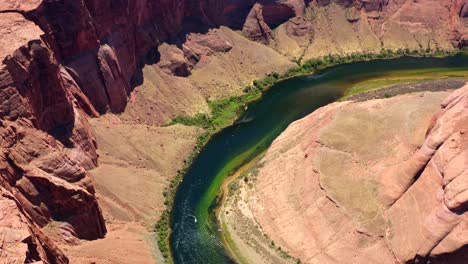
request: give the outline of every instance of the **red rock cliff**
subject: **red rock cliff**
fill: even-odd
[[[211,27],[223,25],[242,30],[248,37],[267,43],[272,37],[271,30],[294,17],[302,17],[308,4],[330,5],[337,4],[363,12],[370,19],[392,16],[405,1],[363,0],[316,1],[298,0],[281,1],[277,0],[137,0],[29,0],[25,1],[8,0],[0,2],[0,59],[0,132],[1,136],[0,167],[0,207],[8,214],[0,218],[0,234],[10,234],[0,243],[1,257],[10,262],[43,261],[47,263],[68,263],[67,258],[43,229],[58,231],[59,239],[73,244],[78,239],[95,239],[105,236],[106,228],[87,170],[97,166],[96,144],[91,134],[87,120],[88,116],[95,117],[108,111],[119,112],[124,110],[132,87],[140,80],[139,69],[144,57],[165,40],[183,43],[179,56],[172,57],[167,65],[168,72],[177,75],[188,75],[192,66],[208,53],[229,51],[232,47],[226,40],[206,35],[180,36],[180,32],[204,32]],[[466,31],[463,25],[467,17],[467,5],[465,0],[444,0],[445,4],[451,15],[449,36],[458,47],[466,45]],[[302,26],[296,18],[296,34],[311,29],[310,25]],[[427,6],[432,1],[420,1]]]

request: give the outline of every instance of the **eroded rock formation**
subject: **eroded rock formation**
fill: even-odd
[[[386,203],[392,203],[387,215],[391,227],[388,230],[388,235],[391,246],[398,260],[406,262],[420,256],[432,258],[459,250],[466,251],[468,239],[465,235],[456,233],[466,232],[466,227],[468,203],[468,151],[468,108],[468,85],[450,95],[441,105],[442,109],[433,118],[427,132],[425,143],[409,160],[400,165],[398,169],[391,168],[379,181],[380,185],[380,192]],[[388,198],[387,190],[394,194],[396,189],[401,190],[398,195]],[[459,260],[460,263],[467,260],[466,257]],[[412,208],[417,208],[417,213],[413,212]]]
[[[321,108],[305,118],[294,123],[276,140],[261,161],[255,187],[250,191],[245,186],[244,197],[238,204],[244,212],[250,212],[263,231],[281,248],[304,263],[410,263],[423,260],[432,263],[465,263],[467,259],[467,175],[468,85],[451,93],[443,92],[403,95],[388,99],[381,99],[362,102],[340,102]]]
[[[20,46],[10,54],[6,54],[0,69],[1,127],[0,177],[2,197],[2,205],[12,209],[11,213],[16,219],[10,219],[5,215],[6,240],[4,245],[6,254],[5,261],[9,263],[16,260],[22,262],[42,260],[49,263],[67,263],[67,259],[49,236],[40,229],[48,227],[61,231],[63,239],[70,241],[78,239],[93,239],[103,237],[106,231],[102,216],[94,194],[94,189],[86,170],[94,167],[97,163],[96,145],[92,138],[87,119],[73,95],[82,99],[83,109],[93,109],[79,87],[58,62],[49,48],[39,39],[33,39]],[[23,22],[27,33],[40,30],[29,22]],[[20,20],[21,14],[6,14]],[[14,34],[24,34],[19,28]]]
[[[8,212],[0,217],[1,258],[8,262],[23,262],[68,263],[67,258],[56,244],[76,244],[81,239],[96,239],[105,236],[106,228],[88,170],[98,166],[95,142],[88,123],[88,117],[97,117],[108,112],[121,113],[126,109],[132,89],[142,83],[143,63],[154,66],[157,85],[166,87],[178,97],[166,99],[168,94],[158,94],[154,108],[162,117],[153,118],[147,113],[139,121],[160,125],[182,108],[192,104],[190,90],[184,88],[192,85],[228,88],[239,87],[278,66],[285,68],[293,64],[286,59],[300,53],[306,58],[320,53],[321,32],[313,39],[312,34],[317,28],[333,26],[334,20],[320,21],[320,12],[343,13],[342,19],[347,27],[365,28],[372,31],[356,31],[355,35],[376,36],[371,42],[378,46],[363,45],[342,51],[380,50],[382,41],[388,48],[414,46],[427,40],[418,36],[428,35],[436,47],[447,48],[448,41],[459,48],[466,45],[467,2],[463,0],[438,1],[290,0],[286,1],[272,0],[144,0],[140,1],[90,0],[31,0],[25,1],[7,0],[0,3],[0,131],[1,136],[0,167],[0,206]],[[186,80],[196,68],[202,75],[205,64],[222,77],[226,68],[216,66],[222,65],[233,71],[228,82],[220,79],[221,85],[208,79]],[[239,31],[251,39],[270,45],[266,47],[248,40],[236,33],[218,26],[226,26]],[[393,32],[405,31],[412,42],[398,42]],[[457,208],[459,197],[453,196],[448,203]],[[293,39],[293,49],[283,43],[282,39]],[[228,65],[234,61],[231,57],[240,57],[239,65]],[[341,39],[340,30],[331,30],[336,38]],[[455,238],[446,242],[446,247],[452,246]],[[437,34],[428,33],[430,28],[438,29]],[[225,55],[216,65],[209,63]],[[205,100],[200,92],[195,100]],[[323,52],[342,52],[326,48]],[[253,65],[247,67],[241,65],[244,61]],[[241,43],[246,46],[236,47],[233,43]],[[286,35],[282,35],[282,27],[286,28]],[[171,44],[159,46],[167,40]],[[353,40],[363,42],[360,37]],[[344,42],[353,42],[343,38]]]

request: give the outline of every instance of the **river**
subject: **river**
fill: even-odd
[[[218,264],[235,262],[225,249],[216,218],[212,212],[216,204],[216,199],[221,185],[228,175],[266,149],[277,136],[292,122],[309,114],[318,108],[333,102],[342,97],[345,91],[351,87],[369,80],[394,78],[431,78],[468,76],[468,57],[463,55],[444,58],[403,58],[388,60],[380,60],[340,65],[322,71],[314,75],[298,77],[278,83],[268,90],[260,101],[253,103],[234,125],[215,135],[197,157],[178,188],[171,215],[171,229],[170,244],[175,263]]]

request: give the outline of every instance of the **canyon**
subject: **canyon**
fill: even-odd
[[[465,263],[467,259],[466,213],[467,203],[466,189],[467,161],[466,153],[467,103],[468,85],[454,91],[428,92],[413,92],[389,98],[374,99],[366,101],[347,101],[332,103],[293,123],[275,140],[271,146],[236,183],[235,194],[231,194],[228,202],[221,213],[230,235],[236,242],[244,259],[251,259],[256,263],[292,263],[290,256],[305,263],[411,263],[416,260],[425,263]],[[289,256],[279,260],[274,251],[286,252]]]
[[[154,242],[153,227],[164,209],[164,193],[196,143],[196,138],[203,132],[201,128],[180,125],[163,126],[176,116],[210,112],[208,101],[242,94],[245,87],[272,72],[284,72],[301,62],[331,54],[349,54],[359,52],[379,52],[383,49],[416,49],[451,50],[466,47],[468,39],[468,2],[464,0],[315,0],[258,0],[141,0],[135,1],[117,0],[2,0],[0,4],[0,108],[0,206],[3,210],[0,219],[0,259],[6,263],[31,263],[39,260],[45,263],[151,263],[164,261]],[[443,103],[444,107],[433,119],[424,144],[418,139],[409,145],[422,144],[419,150],[401,145],[409,159],[392,161],[397,165],[388,169],[376,185],[384,190],[374,203],[389,208],[386,212],[394,228],[392,243],[396,259],[403,262],[419,256],[445,257],[445,253],[457,253],[465,244],[466,212],[466,172],[456,171],[466,155],[453,149],[466,150],[466,88],[455,92]],[[271,237],[304,261],[311,260],[317,249],[295,244],[299,242],[280,233],[272,232],[274,221],[266,221],[275,213],[255,212],[255,218],[271,223],[263,228]],[[421,135],[431,113],[448,93],[423,96],[430,107],[415,126]],[[438,229],[436,234],[422,234],[428,238],[424,245],[419,245],[417,229],[408,233],[407,225],[424,226],[425,218],[432,219]],[[356,233],[370,233],[382,252],[390,254],[381,237],[391,236],[371,223]],[[407,220],[401,218],[413,198],[419,197],[423,213]],[[351,210],[350,217],[336,217],[351,229],[354,211],[361,201],[343,206]],[[329,105],[331,113],[347,107],[358,107],[349,102]],[[266,169],[259,177],[259,188],[274,177]],[[323,162],[330,161],[329,149],[313,145],[314,151],[321,151]],[[321,199],[331,211],[340,198]],[[423,198],[425,188],[440,195],[436,200]],[[350,238],[358,245],[362,236],[355,233]],[[381,101],[369,101],[365,107],[372,107]],[[268,198],[268,191],[262,190],[260,199]],[[423,171],[414,184],[415,172]],[[264,205],[274,212],[277,205]],[[298,169],[310,165],[297,163]],[[326,144],[346,144],[341,141]],[[290,225],[301,230],[302,226]],[[443,174],[443,182],[437,176]]]

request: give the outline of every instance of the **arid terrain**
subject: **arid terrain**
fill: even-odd
[[[228,202],[221,213],[231,238],[237,247],[247,247],[239,251],[247,263],[277,263],[268,251],[274,250],[283,254],[284,262],[299,259],[304,263],[404,263],[419,258],[436,263],[464,263],[468,261],[466,251],[466,185],[467,159],[466,154],[467,106],[468,84],[456,91],[428,92],[415,92],[386,99],[376,99],[361,102],[345,101],[329,105],[292,124],[272,145],[263,157],[250,167],[249,172],[235,182]]]
[[[403,49],[414,50],[453,50],[465,47],[468,41],[468,2],[464,0],[205,0],[140,0],[136,1],[94,0],[0,0],[0,7],[0,194],[0,263],[163,263],[155,241],[154,226],[165,207],[165,192],[191,151],[203,129],[179,125],[163,126],[176,117],[210,112],[208,101],[242,94],[245,87],[273,72],[283,72],[306,60],[330,54],[345,54]],[[264,208],[242,213],[258,222],[262,233],[292,256],[304,262],[327,261],[332,257],[360,260],[385,254],[387,260],[407,261],[419,256],[444,258],[466,244],[466,155],[455,150],[466,150],[466,93],[466,88],[446,99],[450,92],[426,92],[358,103],[342,102],[333,104],[296,123],[276,141],[265,157],[255,185],[257,201]],[[283,174],[272,173],[267,161],[286,158],[291,169],[298,172],[290,182],[281,182]],[[291,182],[308,183],[290,193],[279,192],[275,199],[269,199],[274,180],[286,190]],[[417,204],[421,211],[409,219],[402,218],[410,204]],[[277,250],[266,247],[264,253],[281,262]],[[435,233],[428,232],[423,221],[431,221],[438,227]],[[333,242],[339,237],[346,237],[347,244]],[[335,178],[346,171],[357,173],[341,175],[345,181]],[[307,221],[320,215],[321,223]],[[281,141],[293,141],[294,145],[282,146]],[[325,249],[339,251],[343,254],[328,254]],[[311,235],[318,240],[303,243]],[[371,125],[356,127],[361,120]],[[460,182],[459,187],[449,187],[451,182]],[[413,174],[424,168],[420,178]],[[290,228],[276,233],[278,227]],[[292,150],[289,156],[278,155]],[[377,118],[379,127],[372,125]],[[335,162],[344,168],[330,165]]]

